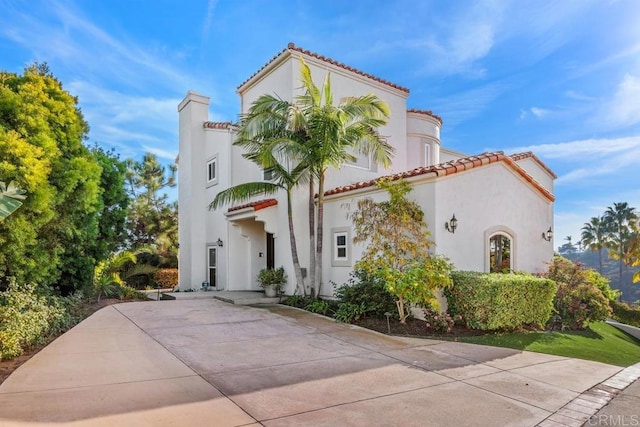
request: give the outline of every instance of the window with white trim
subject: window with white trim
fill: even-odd
[[[431,164],[430,158],[431,156],[431,145],[427,143],[425,144],[424,145],[424,166],[430,166]]]
[[[206,171],[207,175],[207,186],[217,184],[218,180],[217,155],[207,161]]]
[[[351,259],[351,251],[349,235],[350,233],[348,227],[342,227],[338,228],[332,228],[332,266],[351,266],[350,257]]]
[[[272,169],[263,169],[263,180],[266,181],[273,181],[274,179],[274,170]]]

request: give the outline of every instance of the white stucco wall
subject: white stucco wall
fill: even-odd
[[[203,161],[206,157],[205,152],[205,139],[202,125],[204,121],[208,119],[208,112],[209,98],[190,91],[178,107],[179,115],[179,165],[178,198],[180,213],[178,222],[180,247],[179,252],[179,286],[182,290],[199,287],[205,277],[206,265],[206,237],[204,231],[206,227],[205,190],[206,170]]]
[[[432,233],[436,242],[436,251],[449,257],[458,270],[488,271],[488,233],[503,229],[513,236],[514,270],[534,272],[542,270],[553,255],[553,246],[541,238],[542,232],[548,229],[553,220],[552,204],[504,163],[500,162],[483,167],[441,178],[435,183],[436,216]],[[444,229],[444,224],[454,213],[458,221],[458,227],[453,235]]]
[[[545,188],[553,194],[554,182],[554,177],[550,175],[548,171],[541,167],[539,163],[535,160],[531,158],[526,158],[518,161],[516,163],[521,167],[539,183]]]

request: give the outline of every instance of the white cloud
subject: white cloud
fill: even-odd
[[[629,74],[626,74],[618,86],[615,95],[608,102],[604,103],[600,112],[606,123],[613,127],[622,127],[634,125],[640,122],[640,78]]]
[[[452,126],[474,117],[481,113],[487,105],[495,99],[507,89],[507,85],[502,83],[494,83],[475,88],[470,90],[449,95],[444,98],[434,99],[431,103],[431,108],[440,115],[448,126]]]
[[[548,158],[556,159],[563,158],[570,158],[582,161],[586,158],[633,150],[640,150],[640,136],[630,136],[632,137],[589,139],[553,144],[546,144],[516,147],[511,150],[514,152],[533,151],[538,155]]]
[[[143,147],[146,152],[154,153],[157,157],[169,160],[173,162],[176,158],[178,153],[176,152],[178,151],[171,151],[165,150],[161,148],[144,145]]]
[[[549,115],[551,111],[550,110],[536,107],[531,107],[530,110],[533,115],[540,119],[544,118]]]

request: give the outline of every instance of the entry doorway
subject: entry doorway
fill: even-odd
[[[266,269],[275,269],[275,239],[273,233],[266,233]]]

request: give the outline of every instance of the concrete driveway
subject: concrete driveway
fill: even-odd
[[[390,337],[287,307],[271,306],[264,308],[238,306],[214,300],[185,300],[124,303],[104,308],[50,344],[11,375],[0,387],[0,426],[66,423],[77,425],[217,426],[382,425],[422,426],[431,425],[523,426],[546,425],[580,425],[589,413],[567,417],[581,401],[596,402],[599,396],[591,389],[604,381],[631,381],[619,367],[592,362],[514,350],[450,342]]]

